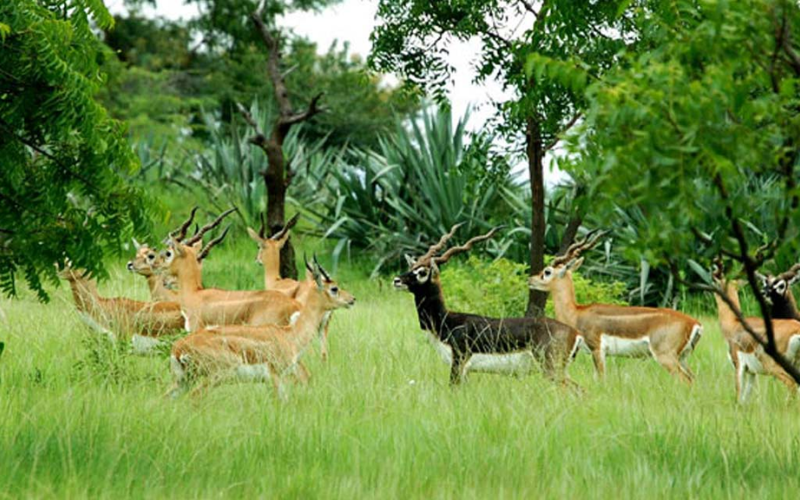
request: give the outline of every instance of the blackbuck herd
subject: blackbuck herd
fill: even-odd
[[[190,332],[171,346],[170,367],[175,382],[167,395],[178,396],[191,389],[194,394],[227,379],[271,381],[279,398],[286,398],[285,378],[305,383],[310,377],[300,358],[315,338],[320,340],[322,359],[327,359],[328,326],[334,310],[353,307],[356,299],[333,280],[315,258],[305,262],[306,278],[300,281],[280,277],[280,253],[299,217],[295,216],[276,234],[268,238],[263,221],[260,231],[247,230],[258,247],[257,260],[264,268],[264,290],[236,291],[202,287],[202,266],[211,249],[226,237],[230,226],[203,247],[203,236],[218,226],[233,208],[188,236],[197,208],[193,209],[189,218],[166,238],[162,252],[135,241],[136,254],[127,269],[146,278],[152,302],[100,297],[93,279],[65,264],[59,274],[69,281],[77,309],[87,324],[117,340],[130,338],[135,352],[146,352],[180,330]],[[414,295],[419,325],[450,368],[450,384],[460,384],[468,371],[523,374],[537,368],[550,380],[567,387],[580,389],[566,371],[580,349],[590,352],[598,377],[604,377],[607,356],[652,357],[673,376],[691,385],[694,377],[687,361],[703,334],[701,322],[673,309],[596,304],[582,305],[576,302],[572,273],[583,264],[583,253],[593,248],[605,233],[592,231],[529,280],[529,288],[551,293],[556,318],[493,318],[451,311],[445,305],[439,268],[455,255],[470,250],[474,244],[490,239],[499,228],[445,250],[460,225],[455,226],[418,258],[406,257],[410,270],[394,279],[394,287]],[[728,302],[715,293],[720,324],[735,371],[737,401],[746,402],[757,374],[774,376],[794,393],[799,389],[793,378],[770,357],[746,329],[731,306],[739,309],[737,281],[726,278],[722,265],[715,265],[712,275],[716,285],[727,294]],[[800,263],[780,275],[761,276],[764,293],[772,305],[773,327],[778,352],[797,366],[800,352],[800,318],[790,286],[800,280]],[[763,337],[766,329],[762,318],[744,318],[750,328]]]

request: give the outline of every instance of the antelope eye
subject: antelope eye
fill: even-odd
[[[544,277],[548,277],[552,275],[552,270],[549,268],[548,268],[543,271],[543,273]]]
[[[339,290],[338,287],[334,286],[330,288],[330,292],[334,295],[338,294]]]
[[[167,251],[165,255],[168,258],[172,257],[172,253],[171,251]]]
[[[147,257],[149,261],[150,259],[151,261],[155,259],[155,255],[151,253],[150,255],[149,253]]]

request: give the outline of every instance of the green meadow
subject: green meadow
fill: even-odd
[[[136,357],[99,339],[78,318],[64,283],[47,304],[38,303],[32,294],[0,302],[0,339],[7,344],[0,365],[0,498],[164,498],[252,497],[326,498],[796,498],[800,488],[800,422],[797,405],[776,382],[761,377],[749,405],[741,407],[734,403],[733,372],[709,302],[702,302],[705,333],[690,362],[698,381],[690,388],[673,379],[652,360],[610,359],[606,381],[596,381],[589,355],[580,354],[569,372],[585,391],[581,396],[553,386],[536,373],[520,378],[472,373],[465,385],[454,390],[447,385],[448,370],[419,329],[411,295],[391,290],[390,277],[369,280],[359,266],[343,263],[336,274],[341,286],[358,296],[357,306],[333,315],[329,361],[322,363],[317,345],[304,357],[312,376],[308,386],[291,385],[288,402],[278,402],[270,384],[226,384],[199,397],[168,400],[163,397],[171,381],[166,356]],[[261,268],[253,262],[254,249],[245,245],[217,249],[203,269],[207,286],[259,288]],[[121,261],[100,288],[102,295],[147,298],[144,280],[125,271]]]

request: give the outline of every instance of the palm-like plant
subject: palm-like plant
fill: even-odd
[[[395,134],[380,141],[378,152],[354,151],[333,170],[330,189],[332,196],[324,212],[318,213],[323,226],[328,228],[325,235],[338,241],[333,255],[337,258],[343,251],[354,247],[370,249],[380,258],[374,270],[379,270],[387,261],[396,260],[404,253],[418,253],[458,222],[466,223],[458,233],[464,238],[479,233],[497,221],[496,215],[512,210],[502,193],[515,191],[515,187],[509,171],[493,172],[479,161],[483,156],[474,154],[466,128],[468,114],[454,124],[449,109],[427,110],[409,124],[399,124]],[[483,140],[484,147],[490,147],[490,141]]]
[[[190,157],[194,168],[188,173],[189,181],[185,184],[200,188],[218,208],[236,205],[246,224],[252,225],[257,224],[266,207],[266,190],[262,173],[267,167],[267,159],[263,152],[248,141],[249,131],[245,124],[235,121],[229,124],[221,124],[213,113],[202,114],[209,134],[207,151]],[[312,205],[324,197],[324,180],[330,165],[336,161],[335,151],[326,149],[324,138],[310,143],[302,140],[300,127],[294,127],[286,139],[283,150],[287,155],[294,177],[288,192],[289,201],[301,206]],[[250,107],[250,114],[260,125],[263,130],[268,130],[274,118],[272,107],[260,105],[256,100]]]

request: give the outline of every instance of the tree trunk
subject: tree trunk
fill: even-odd
[[[263,174],[267,195],[266,219],[270,237],[282,229],[285,223],[285,203],[287,186],[285,162],[281,145],[278,139],[274,138],[266,147],[268,163],[267,169]],[[290,237],[281,250],[280,259],[280,277],[285,278],[297,279],[298,274],[295,262],[295,254]]]
[[[558,255],[564,255],[573,242],[582,223],[582,217],[578,214],[576,209],[576,212],[570,220],[563,234],[559,248]]]
[[[318,107],[321,93],[312,98],[306,111],[298,113],[293,112],[284,76],[280,69],[281,53],[279,39],[272,35],[262,19],[263,12],[266,2],[261,2],[258,7],[250,16],[267,50],[266,69],[273,87],[274,96],[278,106],[279,115],[273,126],[268,142],[263,133],[244,107],[239,105],[240,112],[248,123],[256,130],[256,136],[250,140],[264,150],[268,159],[268,166],[263,175],[267,193],[267,225],[272,236],[283,228],[285,221],[285,208],[286,191],[291,180],[291,173],[287,167],[282,150],[284,140],[292,126],[307,120],[323,110]],[[282,278],[297,279],[298,275],[295,263],[295,255],[291,240],[288,238],[280,254],[280,274]]]
[[[545,199],[543,162],[544,150],[539,123],[535,117],[528,117],[526,124],[526,148],[532,196],[531,201],[532,218],[531,227],[530,256],[530,276],[540,273],[544,266],[545,239],[545,219],[544,215]],[[543,315],[547,297],[545,292],[530,290],[528,306],[526,312],[526,317],[537,317]]]

